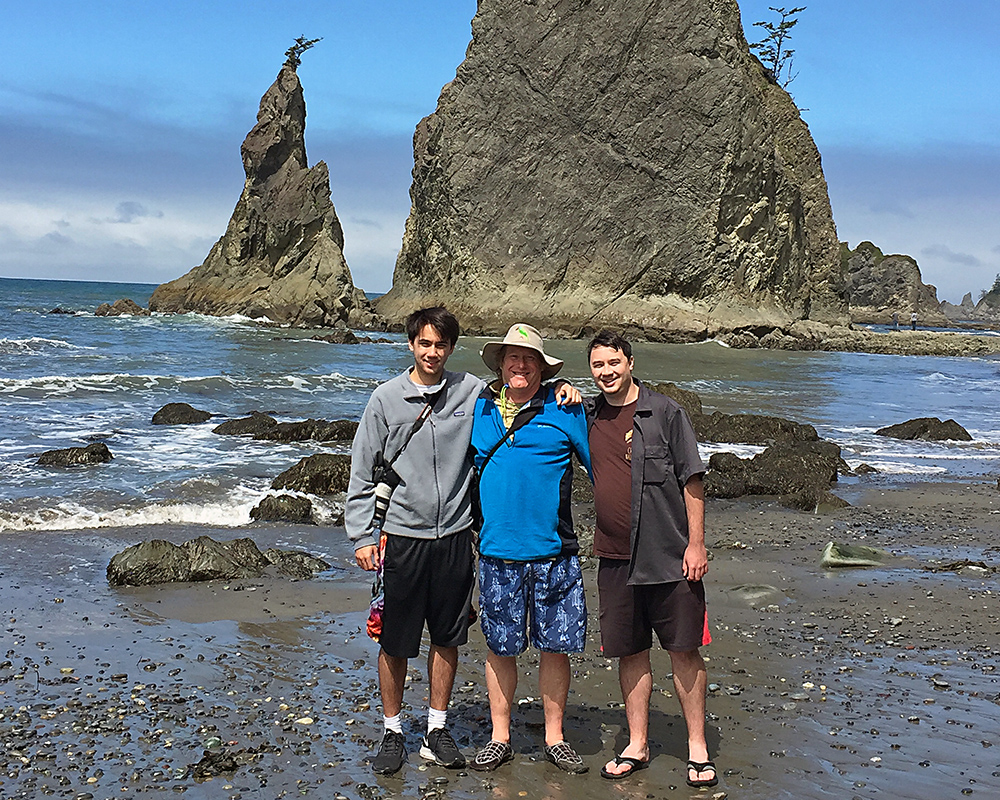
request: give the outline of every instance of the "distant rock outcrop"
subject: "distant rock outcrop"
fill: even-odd
[[[972,294],[968,292],[963,298],[961,304],[957,306],[946,301],[941,303],[940,310],[949,320],[960,322],[975,322],[980,324],[973,327],[995,328],[1000,326],[1000,274],[991,289],[983,293],[978,303],[973,303]]]
[[[736,0],[623,1],[597,4],[586,0],[480,0],[465,61],[441,94],[436,111],[420,122],[415,133],[412,205],[390,292],[375,303],[381,314],[398,321],[417,306],[445,302],[467,329],[500,332],[516,319],[570,335],[608,324],[652,339],[688,342],[747,327],[762,334],[801,319],[837,324],[848,321],[838,244],[819,153],[791,98],[748,51]]]
[[[156,288],[148,306],[155,311],[178,312],[192,311],[213,315],[239,314],[299,326],[370,326],[376,321],[364,292],[355,287],[343,254],[343,232],[330,198],[328,169],[324,161],[308,168],[304,138],[306,111],[302,88],[293,62],[287,61],[261,100],[256,125],[246,137],[241,150],[247,179],[224,236],[214,245],[203,264],[180,278]]]
[[[847,280],[849,306],[852,321],[865,324],[887,324],[892,322],[892,315],[896,312],[900,327],[909,327],[910,313],[917,312],[919,325],[948,325],[948,320],[940,310],[936,287],[923,283],[917,261],[908,255],[884,255],[880,249],[871,242],[863,241],[852,251],[847,243],[841,243],[841,257]]]
[[[123,298],[114,302],[113,304],[103,303],[98,306],[95,311],[95,316],[150,316],[150,310],[143,308],[129,298]],[[57,309],[49,313],[67,313]]]

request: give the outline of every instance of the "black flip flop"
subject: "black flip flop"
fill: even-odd
[[[622,755],[617,755],[614,759],[615,765],[627,765],[631,768],[626,771],[618,774],[607,771],[606,767],[602,767],[600,773],[602,777],[612,780],[624,779],[630,776],[636,772],[645,768],[649,765],[649,760],[645,761]]]
[[[713,771],[713,777],[706,780],[697,780],[693,781],[687,776],[687,785],[694,788],[711,787],[718,784],[718,775],[716,767],[713,761],[700,762],[696,762],[689,760],[687,763],[687,770],[688,776],[692,769],[698,773],[709,770]]]

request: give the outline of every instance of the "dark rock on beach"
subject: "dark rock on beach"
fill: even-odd
[[[129,298],[118,299],[114,304],[103,303],[99,305],[95,311],[95,316],[121,316],[125,315],[134,316],[150,316],[150,311],[140,306]]]
[[[701,399],[696,392],[678,387],[672,383],[646,382],[647,388],[670,397],[683,407],[690,417],[699,441],[706,442],[764,445],[819,441],[818,434],[812,425],[798,423],[782,418],[762,415],[744,414],[725,414],[719,411],[709,415],[703,413]]]
[[[670,382],[644,382],[647,388],[671,398],[685,409],[689,416],[693,418],[702,414],[702,401],[696,392],[679,387]]]
[[[278,572],[294,578],[309,578],[317,573],[330,568],[330,564],[324,560],[303,551],[293,550],[281,550],[273,548],[266,550],[264,554],[268,561],[276,567]]]
[[[337,454],[321,453],[304,458],[294,466],[278,475],[271,484],[272,490],[285,489],[319,495],[333,495],[347,490],[350,474],[350,456]]]
[[[279,572],[297,577],[310,577],[314,572],[329,567],[326,562],[299,551],[268,550],[265,555],[252,540],[246,538],[220,542],[204,536],[178,545],[162,540],[151,540],[130,547],[112,557],[106,571],[107,580],[111,586],[141,586],[177,582],[254,578],[262,575],[268,566],[275,564]]]
[[[914,419],[901,423],[876,430],[876,435],[906,440],[916,440],[939,441],[947,440],[964,441],[972,441],[972,437],[962,426],[952,419],[944,421],[933,417]]]
[[[189,555],[184,548],[166,541],[154,539],[131,547],[113,556],[107,568],[107,579],[110,585],[117,586],[131,585],[136,586],[151,585],[176,581],[191,581],[191,565]]]
[[[744,414],[731,415],[718,412],[708,415],[700,414],[691,418],[700,442],[753,444],[757,445],[788,444],[819,441],[818,435],[813,425],[797,423],[786,419],[764,415]]]
[[[63,449],[47,451],[39,455],[38,464],[42,466],[71,467],[106,463],[114,457],[105,443],[97,442],[83,447],[74,447]]]
[[[256,506],[250,512],[251,519],[258,522],[267,521],[278,521],[298,523],[312,523],[312,502],[306,498],[288,494],[268,495]]]
[[[315,335],[310,338],[315,341],[322,341],[334,344],[386,343],[392,343],[392,340],[381,337],[358,336],[349,330],[338,330],[331,334],[325,335]]]
[[[344,233],[331,200],[328,167],[323,161],[308,167],[304,136],[307,111],[294,61],[285,62],[276,79],[261,100],[256,123],[240,149],[247,179],[224,236],[213,246],[203,264],[182,277],[157,287],[150,298],[150,309],[171,312],[195,311],[214,315],[240,314],[298,326],[333,326],[339,323],[373,328],[377,321],[363,291],[355,287],[343,253]]]
[[[829,494],[830,485],[837,481],[838,472],[849,472],[849,467],[840,456],[840,448],[835,442],[821,441],[771,445],[753,459],[742,459],[729,452],[716,453],[711,456],[705,478],[705,490],[708,497],[733,498],[749,495],[776,495],[789,507],[807,510],[845,504]]]
[[[575,335],[584,326],[612,325],[637,329],[660,341],[694,341],[753,324],[784,328],[799,318],[839,323],[847,320],[838,242],[818,150],[792,99],[749,52],[736,3],[705,0],[544,3],[480,0],[472,26],[473,38],[455,78],[443,88],[435,112],[420,122],[415,133],[412,205],[389,293],[375,301],[380,313],[397,321],[417,307],[445,301],[467,329],[500,332],[515,318]]]
[[[332,421],[311,419],[294,422],[285,422],[279,423],[271,416],[254,411],[250,416],[225,422],[213,429],[213,433],[224,435],[252,435],[254,439],[287,443],[305,441],[334,442],[349,442],[353,440],[359,422],[351,420],[336,420]]]
[[[293,442],[313,440],[322,442],[337,441],[352,441],[358,427],[358,422],[349,420],[338,420],[332,421],[308,419],[303,421],[295,422],[281,423],[262,429],[254,434],[254,439],[282,442]]]
[[[169,403],[157,411],[152,418],[152,425],[179,425],[196,424],[204,422],[213,416],[210,412],[197,409],[186,403]]]
[[[250,416],[237,419],[228,420],[215,427],[212,432],[221,435],[256,435],[274,427],[278,424],[274,417],[255,411]]]

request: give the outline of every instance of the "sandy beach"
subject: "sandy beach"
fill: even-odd
[[[409,763],[395,778],[376,778],[366,765],[381,730],[373,645],[361,631],[368,603],[369,584],[354,566],[342,529],[277,526],[244,529],[162,528],[156,535],[178,542],[205,533],[220,539],[248,535],[261,546],[294,546],[326,554],[334,568],[317,579],[302,582],[279,578],[120,590],[109,589],[103,573],[112,552],[135,542],[135,529],[4,534],[5,557],[0,580],[4,629],[0,663],[0,796],[5,798],[68,797],[82,800],[182,793],[191,798],[568,797],[896,798],[995,797],[1000,789],[1000,685],[997,678],[1000,622],[994,567],[999,566],[1000,492],[994,482],[848,489],[853,507],[817,517],[760,500],[712,501],[708,508],[711,568],[707,581],[714,643],[703,651],[709,660],[709,742],[722,776],[719,787],[698,792],[684,786],[684,732],[664,652],[653,652],[652,765],[633,779],[613,783],[599,777],[599,766],[625,744],[615,665],[600,655],[596,623],[591,625],[586,653],[575,658],[566,732],[592,769],[585,776],[566,776],[541,758],[541,713],[530,655],[523,657],[512,764],[488,775],[423,766],[416,754],[427,701],[422,662],[412,662],[405,710]],[[489,735],[479,627],[463,654],[449,721],[467,755]],[[894,555],[886,567],[830,570],[818,566],[822,549],[828,540],[882,547]],[[962,560],[986,563],[988,570],[926,569]],[[593,566],[586,570],[592,621],[596,620]]]

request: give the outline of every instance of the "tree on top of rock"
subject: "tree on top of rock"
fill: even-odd
[[[314,39],[306,39],[303,35],[296,38],[292,47],[285,51],[287,58],[285,64],[295,69],[301,62],[301,55],[307,50],[311,48],[317,43],[322,40],[322,37]]]
[[[807,7],[795,7],[789,10],[784,7],[769,7],[770,11],[780,15],[781,19],[777,24],[766,21],[754,22],[754,27],[762,27],[768,34],[763,40],[749,45],[750,49],[756,53],[777,84],[785,88],[794,80],[798,73],[792,73],[794,51],[786,46],[791,37],[791,30],[798,22],[797,16]]]

